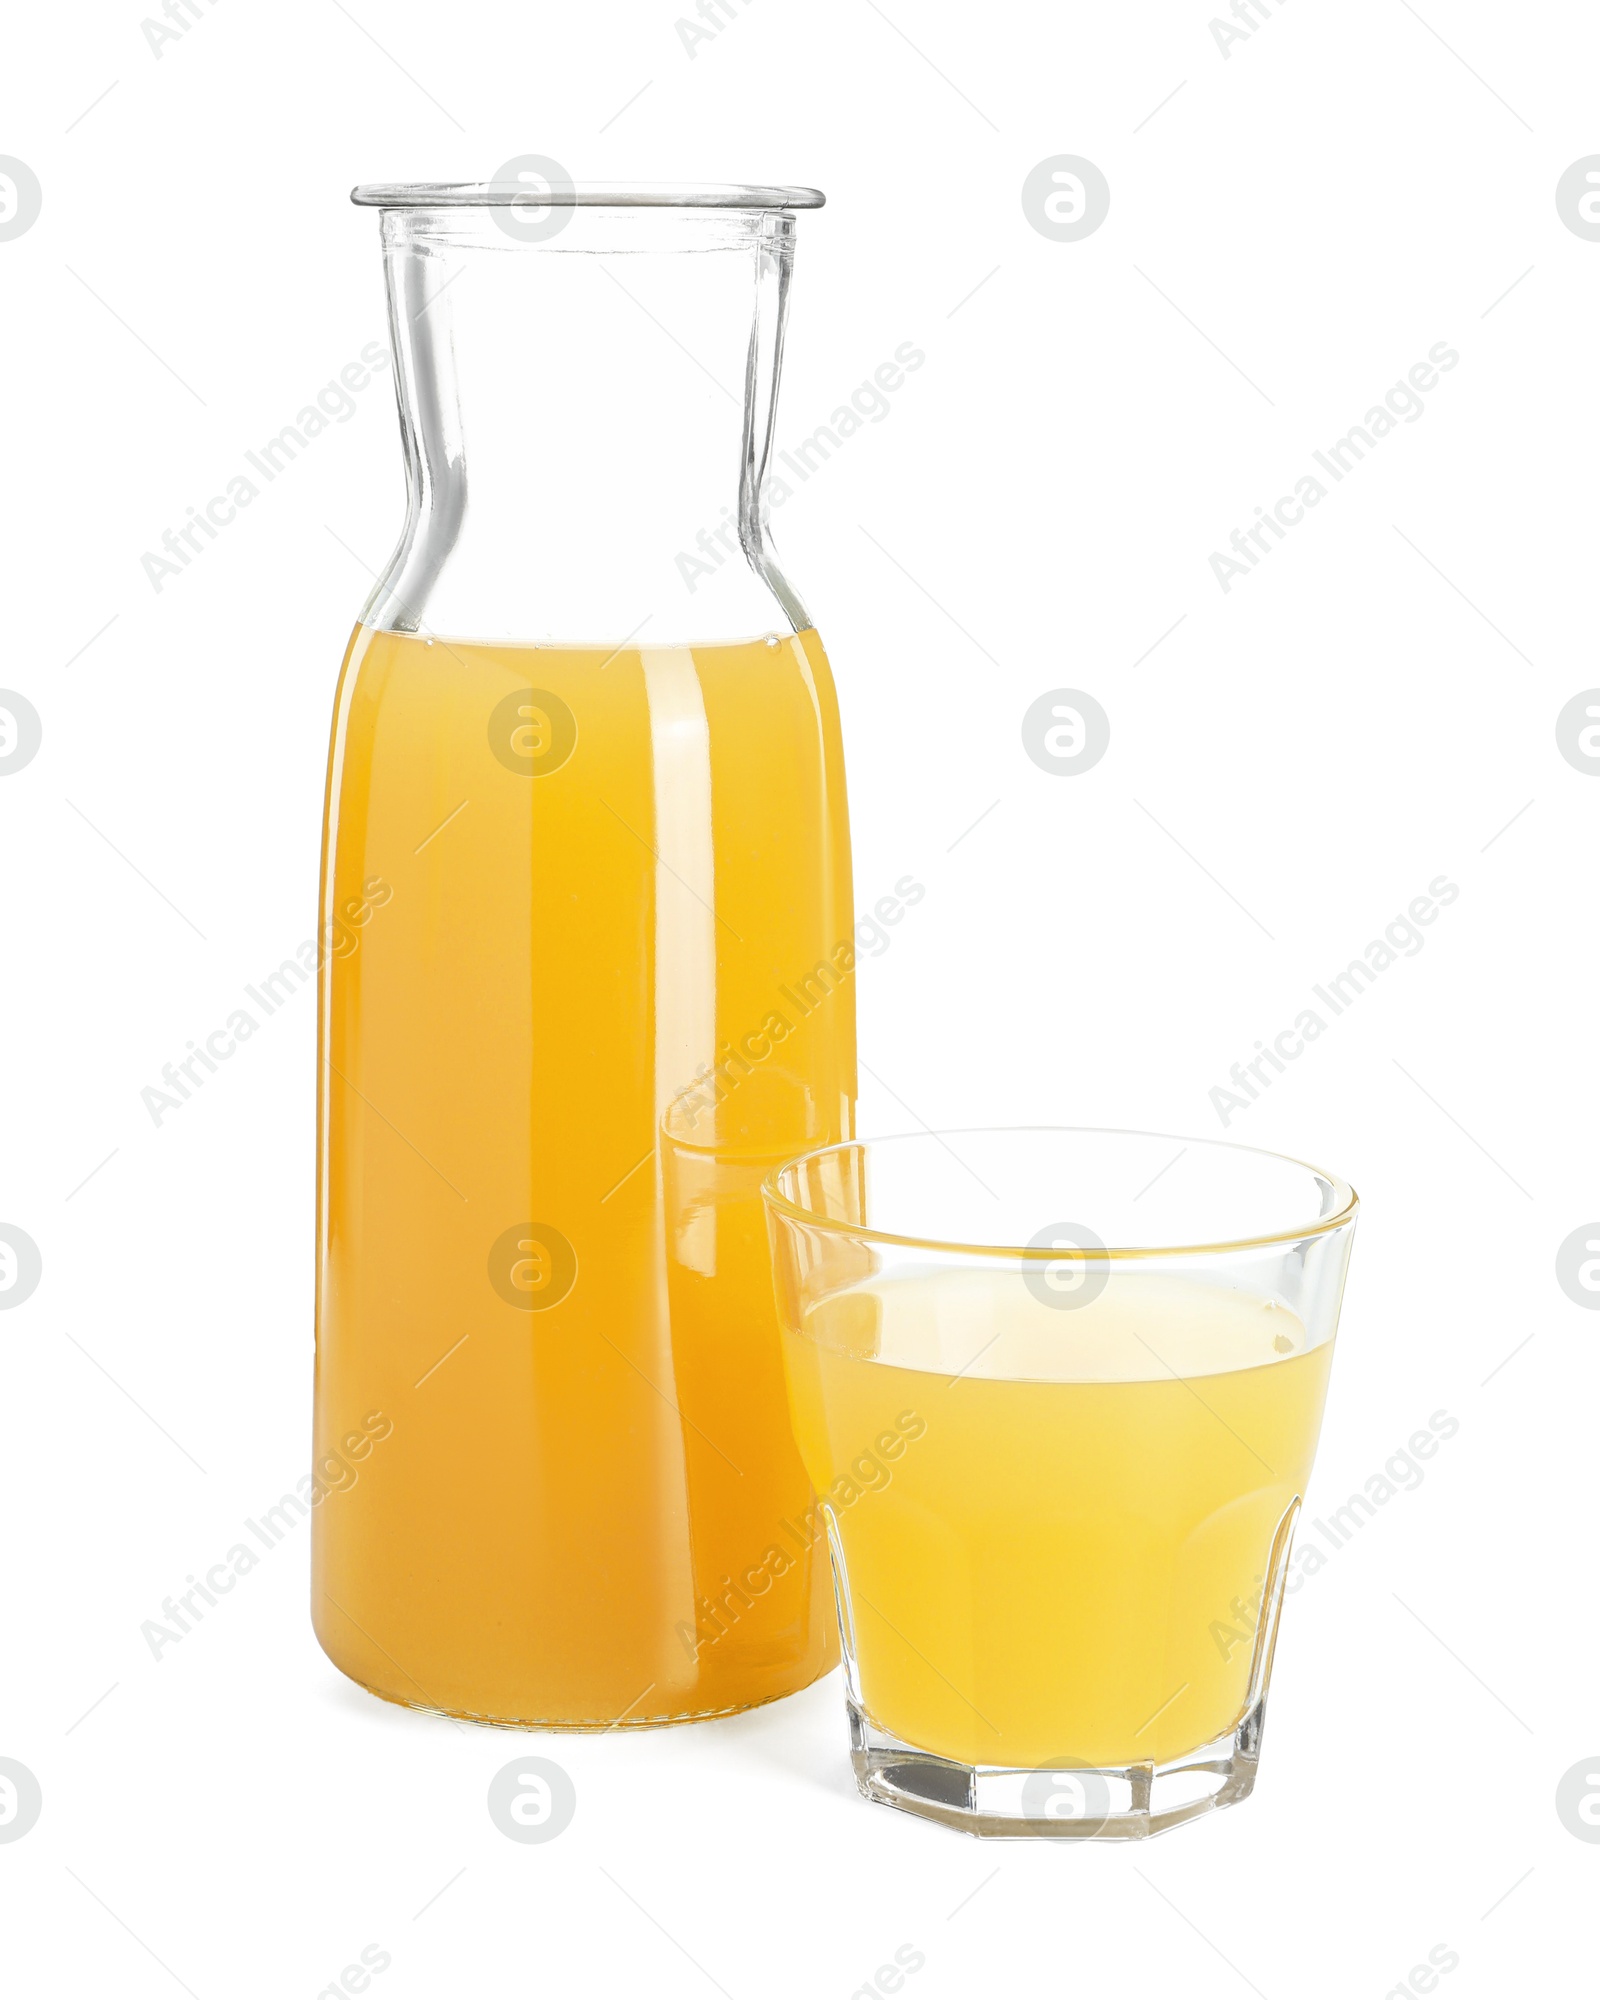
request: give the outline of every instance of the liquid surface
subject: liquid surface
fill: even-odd
[[[1098,1766],[1173,1759],[1223,1734],[1242,1714],[1250,1681],[1255,1613],[1279,1524],[1306,1484],[1320,1424],[1332,1344],[1308,1347],[1302,1324],[1282,1306],[1161,1276],[1116,1272],[1100,1297],[1065,1312],[1036,1301],[1013,1271],[977,1269],[875,1279],[824,1299],[783,1343],[796,1434],[812,1481],[831,1509],[845,1560],[861,1697],[874,1720],[908,1743],[967,1763],[1035,1767],[1067,1760]]]
[[[346,1673],[394,1699],[483,1717],[582,1726],[666,1720],[742,1706],[804,1686],[837,1657],[826,1565],[801,1530],[810,1492],[788,1425],[758,1180],[775,1158],[849,1135],[855,1083],[848,833],[834,687],[817,635],[693,649],[535,649],[450,643],[357,629],[341,680],[330,772],[323,917],[339,927],[322,976],[317,1451],[331,1489],[315,1508],[314,1617],[323,1646]],[[375,1409],[393,1425],[359,1457],[342,1444]]]

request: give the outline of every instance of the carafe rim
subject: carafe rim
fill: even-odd
[[[537,201],[540,207],[661,208],[779,211],[818,209],[826,203],[822,191],[804,186],[577,181],[555,180],[533,196],[526,181],[493,181],[473,183],[377,183],[354,186],[350,199],[355,205],[382,209],[499,208]]]

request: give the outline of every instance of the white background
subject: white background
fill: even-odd
[[[0,1856],[0,1936],[15,1993],[313,1997],[370,1943],[391,1955],[374,1991],[849,1997],[904,1943],[925,1955],[914,2000],[981,1991],[1381,2000],[1439,1943],[1460,1955],[1448,1998],[1586,1988],[1599,1849],[1566,1832],[1553,1805],[1561,1774],[1598,1751],[1592,1452],[1600,1325],[1557,1287],[1556,1248],[1594,1215],[1595,782],[1557,754],[1556,713],[1593,682],[1597,245],[1561,225],[1556,179],[1599,145],[1600,18],[1579,6],[1291,0],[1223,57],[1201,0],[1123,8],[753,0],[691,59],[669,0],[580,8],[219,0],[156,58],[133,4],[19,9],[9,28],[0,145],[40,177],[41,219],[2,244],[8,684],[40,710],[44,749],[3,783],[6,1049],[0,1215],[42,1246],[42,1286],[0,1325],[0,1748],[39,1776],[44,1815]],[[802,220],[780,438],[802,438],[906,339],[928,362],[778,517],[779,545],[830,646],[843,698],[861,907],[913,871],[929,893],[861,974],[864,1130],[1050,1119],[1219,1135],[1209,1092],[1442,872],[1460,899],[1230,1130],[1344,1172],[1365,1198],[1310,1513],[1337,1507],[1438,1409],[1460,1434],[1288,1603],[1259,1790],[1245,1806],[1142,1847],[982,1846],[855,1798],[838,1679],[744,1719],[646,1735],[524,1740],[389,1709],[340,1679],[311,1638],[303,1530],[157,1664],[138,1629],[301,1474],[310,1448],[314,1017],[307,991],[159,1131],[138,1094],[311,930],[329,704],[345,635],[400,522],[402,468],[385,381],[158,595],[139,560],[384,328],[375,222],[344,199],[366,178],[478,179],[531,150],[588,177],[814,182],[830,206]],[[1461,362],[1326,500],[1225,594],[1208,561],[1441,340]],[[548,1846],[506,1841],[484,1810],[489,1777],[529,1748],[555,1754],[577,1783],[577,1819]],[[1021,753],[1022,711],[1057,686],[1091,691],[1111,716],[1110,753],[1082,777],[1048,776]],[[1083,242],[1049,241],[1023,215],[1023,177],[1062,152],[1093,159],[1112,187],[1109,221]]]

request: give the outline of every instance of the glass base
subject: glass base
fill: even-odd
[[[1233,1730],[1169,1763],[1096,1768],[1066,1762],[1040,1769],[968,1765],[906,1744],[874,1723],[854,1699],[848,1699],[852,1763],[862,1796],[978,1837],[1140,1840],[1241,1801],[1253,1791],[1266,1704],[1258,1698]]]

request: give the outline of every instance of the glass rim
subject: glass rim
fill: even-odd
[[[560,180],[541,190],[523,182],[433,183],[378,183],[357,185],[350,191],[352,204],[388,210],[498,208],[521,204],[543,208],[646,208],[769,211],[808,210],[824,207],[825,194],[810,187],[753,184],[629,183]]]
[[[839,1236],[898,1247],[978,1257],[1054,1262],[1061,1258],[1061,1247],[970,1243],[943,1237],[921,1237],[839,1220],[808,1209],[785,1194],[779,1184],[783,1175],[804,1163],[858,1148],[866,1149],[911,1141],[938,1142],[965,1137],[1004,1137],[1028,1133],[1078,1137],[1124,1137],[1169,1141],[1187,1146],[1254,1155],[1299,1169],[1327,1183],[1336,1205],[1332,1212],[1294,1228],[1190,1244],[1151,1246],[1106,1246],[1099,1250],[1073,1249],[1073,1257],[1088,1263],[1149,1261],[1208,1255],[1226,1255],[1292,1243],[1332,1233],[1354,1221],[1361,1205],[1353,1186],[1343,1178],[1297,1157],[1234,1141],[1126,1128],[1041,1125],[931,1129],[846,1140],[793,1155],[770,1171],[761,1182],[761,1193],[765,1207],[792,1222]]]

